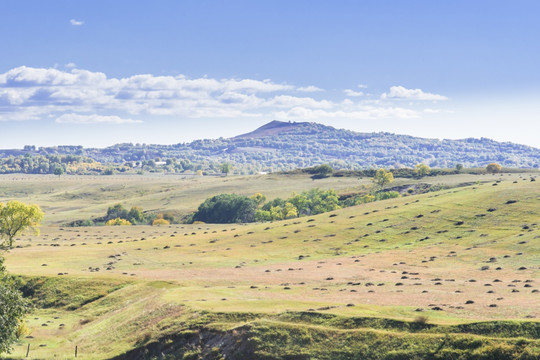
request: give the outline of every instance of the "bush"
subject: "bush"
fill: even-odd
[[[385,192],[380,192],[375,195],[375,199],[378,200],[383,200],[400,197],[400,196],[399,192],[395,191],[389,191]]]
[[[132,225],[130,221],[120,218],[115,218],[117,219],[112,219],[107,221],[105,225],[110,226],[117,226],[128,225]]]
[[[314,179],[318,179],[325,178],[332,174],[334,170],[330,165],[326,164],[323,164],[318,166],[306,169],[307,172],[313,175],[312,178]]]
[[[153,226],[158,225],[168,225],[171,223],[167,220],[162,218],[156,218],[152,223]]]

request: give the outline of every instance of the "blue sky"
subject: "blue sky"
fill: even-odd
[[[452,1],[388,0],[356,1],[99,1],[47,1],[5,0],[0,3],[0,118],[1,148],[21,147],[26,144],[45,145],[76,144],[101,147],[121,142],[170,144],[201,138],[227,137],[250,131],[271,120],[312,121],[363,132],[382,131],[434,138],[486,137],[540,147],[540,1],[456,0]]]

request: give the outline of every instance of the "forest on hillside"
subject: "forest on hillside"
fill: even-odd
[[[242,174],[283,171],[319,165],[325,163],[330,164],[335,169],[356,170],[382,167],[387,168],[412,167],[420,162],[435,168],[454,168],[458,163],[466,167],[482,167],[494,161],[505,167],[522,168],[540,168],[540,149],[507,142],[503,143],[484,138],[478,139],[447,140],[429,139],[389,133],[359,133],[314,123],[285,123],[275,121],[267,125],[279,126],[287,124],[287,130],[273,134],[255,131],[249,134],[232,138],[207,139],[172,145],[135,144],[129,143],[118,144],[105,148],[86,148],[79,146],[36,147],[29,145],[19,150],[0,150],[0,173],[24,172],[29,173],[52,173],[60,166],[66,173],[100,173],[112,168],[117,172],[132,171],[166,172],[178,173],[202,171],[208,173],[220,173],[220,166],[224,163],[232,164],[235,173]]]

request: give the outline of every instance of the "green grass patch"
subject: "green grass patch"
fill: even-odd
[[[127,285],[129,283],[118,280],[90,279],[66,277],[19,277],[20,283],[20,289],[25,297],[31,298],[34,305],[40,308],[63,308],[67,310],[75,310],[85,305],[104,297],[113,292]]]

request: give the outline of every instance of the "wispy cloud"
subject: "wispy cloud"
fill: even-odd
[[[71,19],[70,22],[71,25],[76,26],[80,26],[84,24],[84,21],[74,20],[76,19]]]
[[[71,113],[69,114],[64,114],[57,118],[56,121],[58,123],[86,124],[106,123],[113,124],[123,124],[140,123],[143,121],[130,119],[121,118],[117,116],[105,116],[93,114],[89,115],[84,115]]]
[[[55,119],[57,123],[88,124],[134,124],[143,120],[150,121],[156,117],[173,119],[192,118],[245,118],[270,117],[284,119],[290,118],[312,120],[328,118],[365,119],[411,119],[437,110],[435,106],[427,111],[406,103],[401,99],[416,100],[445,100],[444,96],[426,93],[419,89],[411,90],[399,86],[393,87],[379,99],[361,98],[362,92],[349,89],[344,90],[345,97],[341,99],[325,98],[323,90],[313,85],[297,86],[285,83],[277,83],[271,80],[241,79],[230,78],[218,79],[206,77],[192,78],[183,75],[173,76],[156,76],[149,74],[142,74],[121,78],[109,78],[106,74],[77,68],[74,63],[61,68],[36,68],[21,66],[0,74],[0,121],[13,121]],[[298,92],[310,92],[311,96],[298,96]]]
[[[344,92],[347,96],[352,97],[359,97],[364,96],[364,93],[360,91],[355,91],[351,89],[345,89]]]
[[[383,93],[381,96],[382,99],[395,99],[418,100],[433,100],[437,101],[444,100],[449,100],[446,96],[430,93],[425,92],[420,89],[408,89],[402,86],[391,86],[389,93]]]
[[[368,120],[389,118],[412,119],[420,117],[419,112],[411,109],[395,107],[383,107],[361,106],[354,109],[336,109],[332,110],[314,109],[303,107],[295,107],[287,111],[282,111],[275,114],[277,119],[286,120],[300,119],[307,120],[330,119],[347,119]]]

